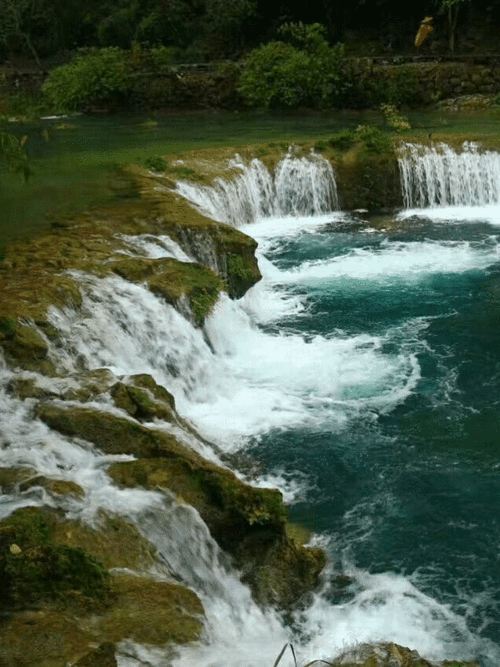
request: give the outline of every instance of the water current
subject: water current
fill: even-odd
[[[244,452],[261,464],[261,474],[251,483],[281,488],[293,519],[314,529],[313,543],[322,546],[330,557],[321,588],[312,598],[310,607],[284,622],[277,614],[259,611],[194,511],[151,492],[116,489],[105,475],[106,466],[115,459],[58,436],[31,418],[28,405],[2,393],[1,409],[2,465],[29,464],[48,475],[56,471],[86,488],[86,499],[66,501],[68,514],[91,522],[99,506],[128,515],[159,549],[165,564],[158,576],[175,575],[198,592],[208,613],[203,644],[182,649],[174,660],[175,667],[201,665],[253,667],[272,663],[287,640],[293,642],[300,663],[329,658],[359,642],[392,641],[417,650],[428,659],[479,659],[483,667],[500,665],[500,456],[498,447],[500,410],[500,206],[497,177],[483,188],[485,178],[500,169],[500,156],[466,147],[460,156],[445,148],[418,154],[414,146],[401,159],[402,184],[407,208],[381,228],[337,209],[334,174],[322,158],[287,159],[272,177],[260,163],[234,163],[241,173],[231,184],[220,181],[211,188],[180,183],[179,192],[214,218],[233,224],[256,239],[263,280],[238,301],[222,298],[202,331],[194,329],[182,315],[143,288],[120,279],[79,275],[84,302],[81,312],[52,310],[52,320],[69,342],[52,353],[66,370],[107,367],[117,374],[150,373],[175,394],[178,408],[219,451]],[[118,656],[120,667],[165,665],[163,651],[124,642]],[[129,239],[146,255],[188,257],[165,236]],[[0,517],[20,506],[56,502],[38,488],[18,496],[0,496]],[[352,583],[340,594],[333,582],[337,573],[348,575]],[[214,459],[218,454],[193,438],[190,444]],[[3,385],[13,375],[3,367]]]

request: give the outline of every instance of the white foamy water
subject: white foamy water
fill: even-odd
[[[273,277],[276,282],[296,283],[322,281],[331,281],[344,278],[356,281],[376,280],[382,283],[385,279],[397,277],[406,280],[410,280],[430,274],[445,273],[460,273],[473,269],[483,269],[500,260],[500,246],[495,238],[489,242],[447,242],[429,241],[408,243],[385,240],[377,247],[354,248],[347,253],[327,260],[308,261],[293,269],[280,271],[275,270]]]
[[[160,235],[156,236],[148,234],[134,236],[126,235],[116,235],[120,238],[136,252],[151,258],[173,258],[179,261],[186,262],[193,262],[194,260],[188,255],[184,251],[180,246],[167,235]]]
[[[387,414],[413,394],[420,379],[419,353],[425,349],[426,320],[414,318],[387,328],[376,335],[332,331],[324,335],[305,334],[284,326],[270,330],[259,327],[308,316],[307,295],[295,292],[292,286],[310,281],[321,283],[343,278],[381,283],[388,277],[404,278],[441,272],[456,273],[489,266],[498,260],[497,242],[433,242],[404,243],[384,241],[380,246],[360,248],[320,261],[307,261],[292,269],[280,270],[261,254],[262,281],[236,303],[223,296],[202,331],[193,328],[189,320],[146,289],[115,276],[102,279],[78,272],[83,298],[81,311],[52,309],[50,317],[62,338],[50,351],[51,360],[67,372],[108,367],[117,377],[146,372],[175,395],[178,410],[225,451],[235,451],[268,432],[308,427],[334,436],[348,426]],[[273,612],[259,610],[194,510],[156,493],[115,488],[106,475],[106,467],[115,460],[128,460],[132,457],[107,457],[85,442],[60,436],[31,415],[33,401],[20,402],[3,391],[13,374],[3,366],[0,397],[0,465],[31,467],[34,472],[75,481],[85,489],[85,499],[59,500],[38,486],[24,493],[0,496],[0,517],[18,507],[32,504],[60,506],[71,516],[92,522],[99,506],[130,518],[161,554],[155,577],[178,579],[197,591],[207,612],[203,642],[179,649],[174,659],[168,650],[122,642],[117,653],[119,667],[161,666],[167,663],[180,667],[257,667],[273,663],[286,641],[294,642],[300,665],[315,659],[329,660],[341,651],[360,642],[395,641],[432,659],[473,658],[482,652],[500,661],[499,650],[467,630],[466,619],[420,591],[418,579],[388,572],[375,575],[355,567],[344,557],[344,572],[353,577],[352,596],[336,605],[328,597],[332,571],[324,572],[324,589],[314,597],[313,606],[297,615],[292,629]],[[261,242],[261,253],[292,237],[334,224],[341,214],[329,212],[335,203],[331,171],[318,156],[299,160],[289,156],[272,175],[257,160],[248,166],[236,161],[231,167],[241,173],[234,183],[217,182],[212,189],[182,183],[178,190],[216,219],[241,225]],[[277,468],[254,482],[258,486],[279,485],[288,503],[303,502],[315,480]],[[190,260],[170,239],[147,236],[125,240],[141,255]],[[214,461],[216,455],[206,444],[192,437],[189,444]],[[335,544],[325,534],[315,541],[324,545],[335,558]],[[104,399],[95,406],[109,410],[113,409]]]
[[[480,206],[500,204],[500,154],[492,151],[481,151],[476,144],[467,142],[462,146],[462,151],[458,152],[443,143],[433,147],[409,144],[403,148],[399,160],[400,172],[405,208],[418,208],[448,206]]]
[[[213,219],[231,224],[237,227],[268,217],[280,218],[286,216],[313,216],[327,213],[337,208],[337,199],[336,186],[333,170],[329,162],[317,154],[312,153],[307,157],[297,158],[290,154],[278,164],[272,174],[259,159],[254,159],[248,164],[244,163],[239,156],[229,162],[228,169],[241,173],[235,177],[233,172],[228,179],[216,178],[213,186],[202,186],[179,180],[176,191],[194,204],[203,212]]]
[[[397,217],[403,219],[413,217],[423,217],[439,223],[440,222],[447,224],[464,222],[485,223],[496,225],[500,225],[500,205],[495,204],[491,204],[479,207],[471,206],[444,206],[433,208],[409,209],[401,211]]]

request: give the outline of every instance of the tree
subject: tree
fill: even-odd
[[[0,14],[2,17],[2,21],[0,25],[0,42],[7,46],[13,40],[19,40],[24,43],[28,50],[33,56],[39,67],[43,72],[43,67],[40,61],[37,51],[34,46],[32,38],[32,30],[34,25],[40,20],[43,13],[43,9],[40,0],[0,0]]]
[[[327,107],[340,101],[346,89],[346,84],[340,67],[344,48],[339,44],[331,48],[325,37],[325,28],[319,24],[306,25],[300,24],[285,24],[279,31],[287,41],[272,41],[252,51],[247,60],[241,76],[239,90],[248,104],[265,108],[306,106],[313,107]]]
[[[471,0],[442,0],[441,8],[447,12],[448,24],[448,34],[449,48],[451,52],[454,52],[455,42],[455,37],[459,8]]]

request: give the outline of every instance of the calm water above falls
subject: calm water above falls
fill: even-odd
[[[229,189],[222,184],[210,190],[181,185],[182,193],[220,219],[245,220],[243,230],[258,239],[263,280],[236,303],[223,298],[202,333],[144,288],[119,279],[79,275],[84,302],[80,313],[52,311],[52,321],[68,344],[54,351],[66,371],[107,366],[117,374],[150,373],[174,393],[179,410],[225,451],[245,451],[262,464],[262,474],[254,483],[281,486],[294,518],[311,527],[331,558],[322,591],[312,598],[310,607],[286,625],[277,616],[259,611],[235,575],[229,574],[203,523],[184,505],[169,506],[157,493],[114,488],[104,472],[111,459],[58,436],[31,418],[29,408],[0,391],[0,436],[12,445],[1,450],[2,465],[31,465],[47,475],[64,475],[83,486],[87,497],[62,508],[71,515],[90,521],[99,506],[127,515],[156,544],[169,570],[199,593],[207,611],[206,644],[181,650],[175,666],[259,667],[272,663],[286,641],[294,642],[301,665],[318,658],[329,659],[344,648],[363,641],[389,640],[416,649],[428,659],[480,658],[483,667],[500,666],[500,458],[498,439],[500,380],[500,206],[490,194],[475,207],[445,196],[428,209],[408,210],[385,231],[362,223],[335,209],[334,176],[319,159],[282,165],[283,180],[268,178],[256,163],[251,170],[241,166],[241,180]],[[468,159],[450,180],[438,155],[428,168],[407,171],[406,187],[422,193],[433,178],[462,183]],[[121,647],[118,663],[121,667],[166,664],[162,651],[127,645]],[[185,257],[171,240],[150,237],[129,240],[146,255]],[[0,496],[0,517],[18,506],[47,502],[36,488],[18,497]],[[337,572],[352,576],[352,583],[341,596],[332,584]],[[11,372],[0,365],[0,385],[8,382]]]
[[[233,304],[223,304],[206,329],[217,353],[225,359],[226,372],[240,381],[229,396],[213,396],[209,404],[190,405],[189,413],[205,432],[232,450],[242,446],[261,462],[270,479],[279,482],[292,500],[291,517],[312,527],[330,554],[333,570],[354,577],[346,596],[341,597],[327,584],[311,609],[296,622],[308,656],[325,658],[352,641],[392,640],[418,650],[429,658],[480,657],[483,665],[500,665],[500,337],[500,208],[487,199],[481,206],[446,207],[446,197],[440,208],[405,211],[389,230],[377,230],[339,213],[322,216],[260,219],[241,228],[259,241],[264,280],[238,302],[248,319]],[[203,206],[203,196],[186,189],[184,193]]]

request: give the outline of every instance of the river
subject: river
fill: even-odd
[[[319,158],[288,161],[282,177],[263,176],[260,166],[240,166],[239,184],[210,190],[182,183],[179,192],[216,218],[236,224],[259,242],[259,262],[264,278],[236,303],[223,297],[200,333],[175,311],[142,288],[118,279],[80,276],[84,302],[81,313],[52,312],[53,323],[68,339],[67,349],[58,351],[67,369],[108,367],[117,374],[150,373],[175,394],[178,410],[225,452],[249,454],[262,468],[251,483],[275,485],[282,489],[292,518],[314,530],[312,542],[326,549],[330,561],[321,587],[308,608],[287,619],[259,611],[235,573],[228,573],[214,544],[198,518],[184,509],[164,533],[155,493],[116,490],[108,481],[98,455],[50,434],[44,425],[30,421],[29,410],[2,392],[3,440],[16,443],[3,451],[4,465],[30,464],[47,474],[63,471],[87,490],[86,501],[64,508],[73,516],[89,518],[99,505],[128,515],[158,547],[172,568],[202,596],[208,618],[204,645],[181,649],[174,665],[236,665],[246,667],[272,663],[286,640],[294,643],[301,664],[317,658],[328,659],[352,644],[387,640],[416,649],[427,659],[480,659],[483,667],[500,665],[500,458],[498,442],[500,411],[500,205],[496,193],[472,191],[464,201],[464,175],[472,159],[472,150],[461,167],[457,155],[446,163],[443,154],[410,156],[409,148],[405,164],[407,210],[377,223],[336,209],[334,175]],[[161,650],[126,645],[120,652],[119,667],[163,664]],[[44,498],[31,492],[20,497],[2,496],[2,515],[21,505],[42,503]],[[143,253],[158,257],[174,254],[166,240],[144,239]],[[331,584],[340,572],[352,580],[342,594]],[[500,163],[500,157],[488,154],[487,174]],[[2,385],[8,382],[12,371],[2,369]]]

